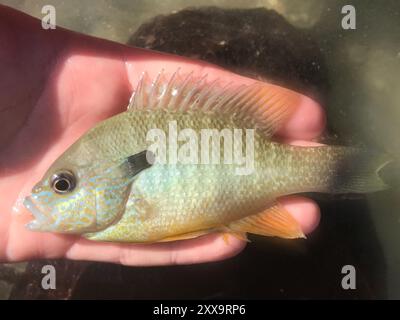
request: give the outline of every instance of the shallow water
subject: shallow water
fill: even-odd
[[[400,200],[396,196],[400,188],[396,187],[388,191],[366,196],[364,200],[322,200],[323,215],[320,229],[310,236],[307,244],[283,243],[258,238],[241,255],[229,261],[202,266],[192,266],[169,268],[127,268],[102,264],[85,265],[75,297],[178,298],[182,297],[205,298],[233,297],[332,298],[400,298],[400,252],[396,246],[400,241]],[[317,44],[324,63],[320,65],[316,62],[314,73],[322,67],[326,80],[320,84],[321,93],[318,97],[327,109],[330,136],[340,143],[365,146],[386,151],[400,158],[400,4],[397,0],[377,1],[355,0],[350,3],[356,8],[357,30],[342,30],[340,9],[348,2],[336,0],[310,0],[306,1],[286,0],[236,0],[232,1],[218,0],[167,0],[163,1],[137,0],[38,1],[22,0],[0,0],[0,3],[8,5],[37,17],[41,17],[41,7],[46,4],[53,4],[57,10],[57,24],[76,31],[120,42],[125,44],[142,23],[159,14],[166,14],[191,6],[214,5],[225,8],[246,8],[263,7],[275,10],[296,27],[304,29]],[[6,298],[13,289],[12,298],[27,297],[27,291],[23,284],[29,283],[29,272],[17,286],[18,279],[6,272],[0,273],[0,298]],[[340,287],[340,269],[345,264],[353,264],[360,269],[357,292],[344,292]],[[163,287],[170,288],[179,275],[192,284],[192,290],[175,284],[175,292],[154,290],[151,284],[163,282]],[[117,289],[127,278],[136,289]],[[93,291],[94,283],[107,291],[108,295]],[[35,279],[41,276],[35,268],[30,268],[31,278]],[[106,270],[111,276],[100,281],[98,277]],[[68,270],[81,274],[79,266]],[[20,265],[18,272],[22,273],[25,265]],[[42,292],[35,297],[47,298]],[[292,265],[299,266],[293,271]],[[274,281],[268,275],[274,275]]]

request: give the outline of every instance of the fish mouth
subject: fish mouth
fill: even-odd
[[[23,204],[33,215],[35,219],[30,222],[26,225],[27,228],[33,231],[38,230],[43,230],[43,226],[44,226],[49,223],[49,218],[41,211],[39,209],[32,200],[31,197],[26,197],[23,202]]]

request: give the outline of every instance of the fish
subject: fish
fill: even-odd
[[[308,147],[285,144],[274,137],[276,133],[295,111],[301,98],[299,93],[271,84],[257,81],[247,85],[237,85],[216,80],[208,81],[207,76],[197,77],[191,73],[182,76],[178,70],[169,77],[161,71],[153,80],[144,72],[125,111],[100,122],[84,134],[56,159],[22,203],[35,218],[26,225],[30,231],[76,234],[94,241],[141,243],[149,243],[186,240],[217,232],[247,240],[247,233],[288,239],[305,238],[301,226],[280,204],[279,197],[308,192],[342,194],[375,192],[389,188],[378,173],[392,160],[388,155],[348,146],[325,145]]]

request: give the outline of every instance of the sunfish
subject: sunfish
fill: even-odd
[[[161,73],[152,82],[147,75],[143,75],[131,99],[127,110],[101,122],[88,131],[64,152],[51,166],[24,201],[24,206],[32,212],[34,219],[27,226],[30,230],[74,234],[79,234],[90,240],[139,243],[149,243],[187,239],[214,232],[230,233],[245,240],[247,233],[285,238],[305,237],[298,223],[279,203],[279,197],[306,192],[339,193],[362,193],[378,191],[387,187],[378,172],[391,160],[386,154],[377,154],[351,147],[333,146],[299,147],[274,141],[273,135],[294,111],[299,102],[300,94],[271,84],[259,82],[249,85],[221,85],[218,81],[208,82],[206,77],[198,78],[190,74],[183,77],[176,71],[170,78]]]

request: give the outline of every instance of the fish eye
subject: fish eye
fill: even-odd
[[[51,180],[51,184],[52,188],[56,193],[60,194],[64,194],[70,192],[75,188],[76,182],[75,176],[71,172],[67,171],[63,171],[63,172],[56,173],[52,176]]]

